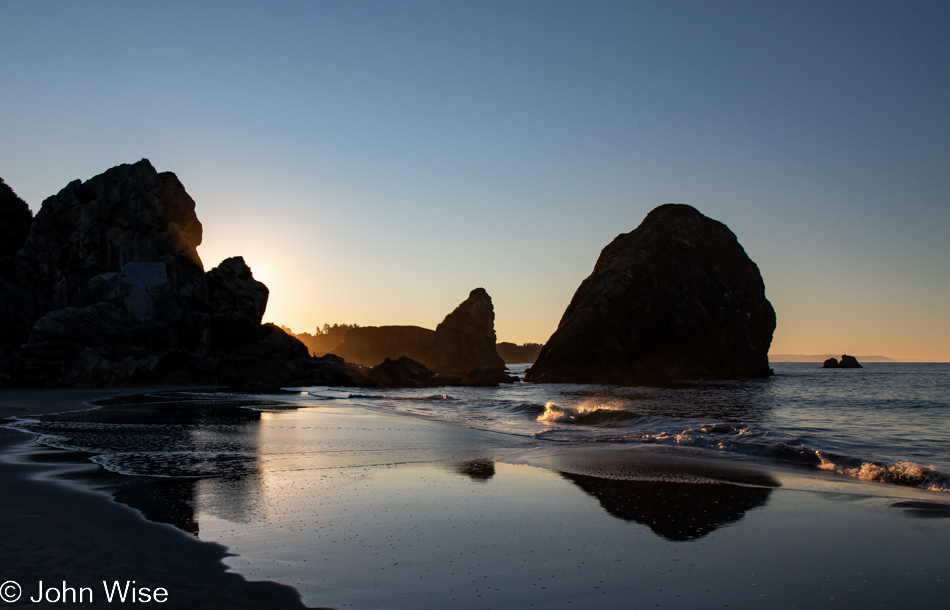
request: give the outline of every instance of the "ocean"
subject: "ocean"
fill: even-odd
[[[679,382],[657,387],[631,387],[566,384],[508,384],[495,388],[443,388],[376,390],[330,387],[293,388],[279,394],[185,391],[160,393],[131,401],[116,399],[93,411],[18,421],[13,427],[39,435],[39,442],[48,446],[91,453],[94,461],[114,472],[138,475],[177,476],[216,476],[255,472],[277,456],[259,448],[257,431],[262,412],[270,415],[297,408],[355,407],[437,421],[507,436],[514,447],[548,443],[644,446],[696,456],[714,454],[797,464],[856,478],[944,492],[950,489],[950,364],[869,363],[863,369],[823,369],[812,363],[775,363],[773,377],[738,381]],[[310,455],[317,440],[300,433],[281,443],[280,455]],[[520,378],[528,365],[514,365],[508,369]]]
[[[950,364],[871,364],[857,370],[825,370],[817,364],[777,364],[774,377],[746,381],[677,383],[658,387],[511,384],[499,387],[379,390],[327,387],[290,388],[278,393],[171,391],[99,401],[97,408],[19,419],[8,426],[37,434],[36,460],[62,463],[65,449],[75,462],[94,462],[104,468],[78,468],[72,479],[104,490],[147,517],[229,548],[228,567],[251,580],[271,580],[297,587],[307,605],[362,608],[787,607],[944,607],[950,563],[945,547],[950,526]]]

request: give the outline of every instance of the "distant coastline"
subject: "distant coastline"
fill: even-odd
[[[832,357],[836,358],[840,357],[840,354],[825,354],[813,355],[791,354],[769,354],[769,362],[815,362],[820,364],[825,360]],[[876,355],[871,355],[867,356],[856,356],[859,362],[864,362],[895,363],[904,361],[884,356]]]

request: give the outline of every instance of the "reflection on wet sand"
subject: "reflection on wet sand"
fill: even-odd
[[[658,481],[615,480],[562,472],[563,477],[597,499],[607,512],[617,518],[646,525],[659,536],[671,541],[688,541],[698,539],[727,524],[740,520],[748,510],[764,505],[772,491],[770,487],[748,486],[729,483],[697,483]]]
[[[492,478],[495,474],[495,466],[494,461],[485,459],[477,459],[461,462],[452,463],[451,469],[459,474],[470,477],[473,480],[479,482],[485,482]]]

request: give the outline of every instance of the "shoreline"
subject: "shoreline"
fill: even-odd
[[[303,603],[395,608],[565,607],[618,604],[631,594],[637,606],[708,607],[790,599],[789,607],[867,607],[868,600],[941,607],[950,563],[930,550],[950,529],[950,504],[924,490],[863,481],[794,465],[703,454],[693,456],[646,447],[603,447],[534,442],[431,420],[351,406],[322,406],[273,412],[251,427],[265,463],[239,480],[212,477],[192,484],[195,534],[200,523],[202,539],[146,515],[146,510],[72,479],[101,466],[76,464],[77,451],[43,448],[21,432],[0,428],[0,484],[10,491],[0,499],[0,554],[11,567],[0,578],[19,582],[34,596],[37,581],[103,590],[100,581],[135,580],[138,586],[169,589],[169,608],[307,608]],[[0,390],[0,416],[82,409],[92,400],[181,388],[126,388],[117,390]],[[315,451],[304,455],[284,444],[305,428]],[[633,571],[616,574],[617,562]],[[150,478],[111,474],[129,480]]]
[[[0,555],[3,559],[2,581],[15,581],[22,586],[22,599],[10,605],[35,605],[28,599],[37,594],[39,580],[45,587],[91,588],[95,606],[105,601],[104,583],[134,581],[137,587],[168,590],[167,600],[158,607],[189,609],[306,609],[296,588],[272,581],[250,581],[228,569],[224,561],[231,553],[218,543],[203,541],[171,525],[150,521],[138,510],[116,501],[107,493],[68,481],[68,473],[101,466],[32,462],[21,456],[45,449],[34,441],[35,435],[0,427],[0,516]],[[5,418],[88,408],[91,400],[170,389],[166,387],[93,390],[0,389],[0,416]],[[71,607],[71,603],[40,603],[42,607]]]

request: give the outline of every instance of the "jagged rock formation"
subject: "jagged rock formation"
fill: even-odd
[[[394,361],[404,356],[416,361],[437,373],[454,373],[463,375],[477,368],[489,368],[504,372],[506,366],[495,350],[494,313],[491,298],[483,288],[475,288],[468,297],[433,330],[412,326],[357,327],[349,330],[343,342],[333,353],[352,363],[370,366],[378,365],[387,359]]]
[[[28,237],[17,256],[17,275],[23,285],[49,299],[51,309],[73,306],[73,299],[83,285],[97,275],[120,272],[127,263],[165,263],[167,283],[174,296],[207,301],[207,285],[196,247],[201,244],[202,228],[195,214],[195,204],[175,175],[170,172],[158,173],[146,159],[133,164],[118,166],[85,182],[73,181],[56,195],[45,200],[35,218]]]
[[[15,273],[15,256],[26,240],[34,217],[28,205],[0,178],[0,321],[0,358],[4,361],[17,346],[25,342],[41,308],[37,296],[20,286]],[[0,371],[9,367],[0,365]]]
[[[15,256],[26,240],[34,217],[27,204],[0,178],[0,278],[9,282],[15,282]]]
[[[723,223],[710,219],[688,205],[666,204],[651,211],[637,229],[614,239],[601,253],[591,275],[579,287],[555,331],[524,379],[533,382],[571,382],[633,385],[675,379],[716,379],[770,376],[767,356],[776,320],[757,266],[750,260],[732,232]]]
[[[824,361],[822,367],[825,368],[863,368],[856,358],[850,355],[841,355],[840,363],[836,358],[829,358]]]
[[[66,386],[108,386],[150,383],[258,385],[367,383],[356,368],[335,359],[310,359],[305,346],[273,325],[261,324],[269,290],[254,278],[241,257],[227,259],[206,275],[196,249],[201,241],[202,227],[195,214],[195,204],[173,173],[158,173],[147,160],[115,167],[85,182],[75,181],[44,202],[15,258],[18,286],[0,285],[0,314],[10,310],[30,332],[0,336],[7,344],[16,341],[19,346],[7,362],[12,382],[27,385]]]

